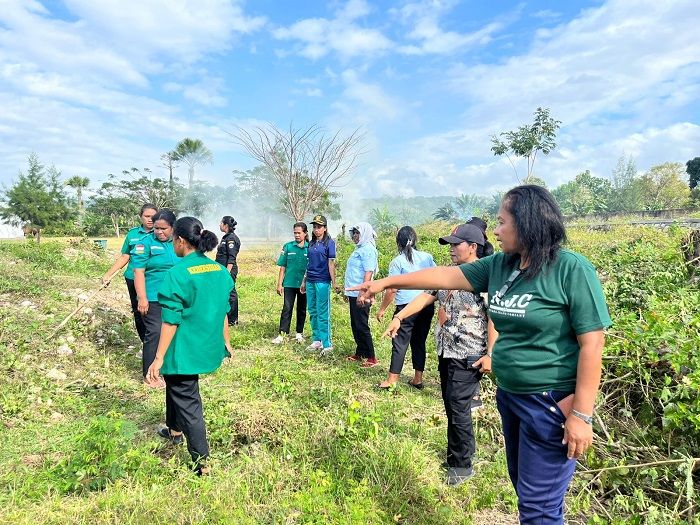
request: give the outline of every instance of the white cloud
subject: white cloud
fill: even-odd
[[[493,39],[493,35],[504,27],[507,23],[506,19],[489,23],[485,26],[471,33],[462,33],[441,28],[441,18],[447,14],[455,5],[454,1],[425,0],[421,2],[409,3],[399,9],[395,9],[391,11],[398,19],[412,28],[406,36],[411,41],[418,43],[403,45],[398,48],[400,53],[411,55],[438,54],[450,54],[471,47],[487,44]]]
[[[582,12],[578,18],[547,31],[540,31],[531,48],[497,63],[455,67],[448,74],[450,90],[461,98],[464,108],[461,118],[463,125],[413,141],[387,162],[395,166],[393,177],[400,181],[409,168],[424,173],[424,177],[434,182],[434,188],[426,188],[429,194],[440,194],[449,186],[467,192],[488,192],[514,184],[516,180],[512,169],[505,159],[495,159],[491,153],[489,136],[531,121],[533,110],[539,106],[550,107],[554,117],[564,121],[558,136],[558,147],[550,156],[539,156],[534,171],[552,187],[568,180],[587,168],[599,176],[608,176],[621,154],[634,155],[641,170],[668,160],[683,161],[697,154],[697,146],[700,142],[700,125],[687,120],[697,118],[700,74],[700,50],[695,37],[695,29],[700,21],[700,14],[692,0],[664,3],[650,1],[632,4],[619,0],[612,0],[600,7]],[[522,178],[526,169],[521,163],[517,168]]]
[[[367,15],[370,11],[368,4],[362,0],[350,0],[344,7],[336,12],[334,18],[309,18],[298,21],[288,27],[274,29],[272,33],[275,39],[295,42],[293,51],[300,55],[313,60],[317,60],[331,53],[336,53],[345,59],[357,56],[365,57],[384,52],[393,47],[393,43],[378,30],[362,27],[356,23],[357,19]]]
[[[393,120],[401,114],[401,107],[398,101],[388,96],[379,84],[364,81],[360,79],[357,70],[347,69],[341,75],[344,86],[341,99],[337,101],[334,105],[340,112],[356,122],[360,125],[381,119]]]

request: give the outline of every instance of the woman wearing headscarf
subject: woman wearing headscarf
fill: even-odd
[[[229,271],[234,283],[229,299],[230,309],[228,316],[229,325],[238,325],[238,297],[236,287],[236,281],[238,272],[237,257],[241,246],[241,242],[239,238],[235,233],[235,228],[237,223],[232,216],[224,216],[221,221],[219,228],[224,234],[218,246],[215,260]]]
[[[375,243],[376,234],[370,224],[365,222],[361,222],[349,230],[356,247],[348,259],[346,266],[344,283],[346,289],[371,280],[378,269],[378,254]],[[346,291],[345,295],[349,303],[351,327],[356,347],[355,353],[347,358],[348,360],[362,362],[361,366],[368,368],[375,366],[379,363],[375,355],[372,337],[369,327],[369,317],[370,305],[357,305],[358,292]]]

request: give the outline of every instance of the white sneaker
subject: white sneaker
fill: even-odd
[[[320,350],[324,347],[320,341],[313,341],[310,345],[306,347],[306,350],[311,352],[314,351]]]
[[[304,338],[302,334],[300,333],[296,333],[295,338],[295,342],[298,343],[302,343],[304,342]]]
[[[326,356],[331,354],[333,350],[333,346],[324,348],[321,350],[319,355],[322,356]]]
[[[284,343],[285,339],[285,337],[281,332],[278,336],[271,341],[272,343],[277,345],[280,344]]]

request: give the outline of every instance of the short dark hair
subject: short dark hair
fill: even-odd
[[[176,216],[171,210],[167,209],[162,209],[155,214],[152,219],[154,223],[159,220],[165,220],[172,227],[176,221]]]
[[[211,251],[217,246],[218,242],[216,235],[212,232],[204,229],[201,221],[193,217],[186,216],[179,219],[175,222],[173,235],[183,239],[200,253]]]
[[[526,256],[529,260],[529,264],[523,273],[524,277],[529,278],[535,277],[548,265],[555,261],[562,244],[566,241],[566,235],[563,218],[559,206],[549,191],[538,185],[521,185],[510,190],[503,197],[502,205],[513,216],[519,243],[523,252],[520,257]]]
[[[298,222],[294,223],[293,228],[294,229],[298,227],[302,229],[302,230],[305,234],[305,240],[307,241],[309,240],[308,231],[308,227],[306,223],[304,222]]]
[[[409,263],[413,263],[413,250],[417,248],[417,244],[418,240],[416,231],[410,226],[404,226],[397,231],[396,241],[399,252],[405,256]]]

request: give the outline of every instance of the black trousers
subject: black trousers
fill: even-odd
[[[279,331],[289,335],[291,321],[295,300],[297,305],[296,312],[296,333],[303,333],[303,330],[306,318],[306,309],[307,305],[306,294],[302,294],[299,288],[285,287],[283,294],[284,300],[283,307],[280,318],[280,324]]]
[[[143,343],[145,336],[145,331],[146,331],[143,319],[141,314],[138,310],[138,299],[133,279],[125,278],[126,283],[130,299],[131,306],[135,324],[138,335],[142,343]]]
[[[471,402],[477,390],[482,373],[472,366],[481,356],[464,359],[455,359],[439,357],[439,368],[443,401],[448,422],[447,433],[447,464],[452,467],[468,468],[472,466],[471,458],[475,452],[476,446],[471,414]]]
[[[153,362],[155,358],[159,342],[162,322],[161,314],[162,308],[158,302],[153,301],[149,301],[149,308],[147,314],[142,317],[145,327],[145,335],[143,345],[142,358],[143,376],[145,377],[150,366]]]
[[[426,341],[429,333],[434,312],[434,305],[432,304],[415,314],[402,319],[401,324],[396,336],[392,340],[392,354],[389,372],[395,374],[401,374],[409,344],[411,348],[411,354],[413,369],[420,372],[424,371],[426,356]],[[405,308],[406,305],[397,305],[394,314],[395,315]]]
[[[350,312],[351,327],[356,347],[356,355],[363,358],[375,358],[375,355],[372,336],[369,326],[369,321],[370,303],[362,306],[357,304],[357,297],[348,297]]]
[[[166,385],[166,424],[168,428],[176,432],[183,432],[186,438],[188,450],[196,466],[200,466],[209,455],[209,448],[206,436],[206,429],[203,414],[202,400],[199,392],[198,375],[163,375]]]
[[[236,288],[236,284],[237,268],[236,270],[236,274],[234,277],[233,268],[231,274],[234,281],[234,285],[229,297],[230,310],[227,315],[229,324],[238,324],[239,319],[239,315],[238,296]]]

